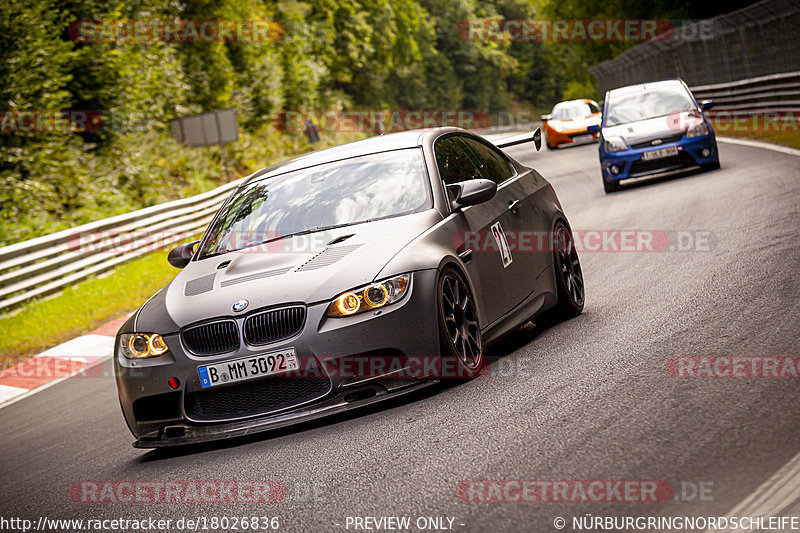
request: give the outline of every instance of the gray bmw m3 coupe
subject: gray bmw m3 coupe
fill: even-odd
[[[444,379],[468,379],[480,375],[487,345],[544,312],[565,319],[582,313],[585,287],[569,224],[552,187],[541,175],[511,158],[500,148],[525,142],[541,143],[539,131],[493,143],[459,128],[441,128],[380,136],[304,155],[266,168],[246,178],[219,210],[200,241],[180,245],[169,253],[170,264],[182,269],[170,283],[151,298],[123,325],[117,335],[114,362],[118,391],[123,414],[139,448],[171,446],[243,435],[309,420],[418,390]]]

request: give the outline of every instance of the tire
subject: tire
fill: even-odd
[[[564,223],[559,221],[555,226],[553,244],[554,261],[553,265],[557,292],[557,303],[547,314],[552,318],[558,320],[564,320],[580,315],[583,311],[585,300],[585,288],[579,260],[569,228]]]
[[[439,323],[440,351],[442,357],[454,357],[458,364],[457,379],[471,379],[477,376],[484,364],[483,349],[480,328],[478,322],[476,302],[462,275],[454,269],[448,267],[443,270],[437,283],[437,303]],[[443,378],[452,372],[443,372]]]
[[[610,182],[606,180],[604,176],[602,176],[602,179],[605,193],[609,194],[616,192],[620,190],[620,186],[618,182],[612,181]]]

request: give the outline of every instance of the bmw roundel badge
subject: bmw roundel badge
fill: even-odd
[[[237,301],[232,305],[232,309],[234,312],[238,312],[242,311],[247,308],[249,304],[248,300],[244,299],[242,299]]]

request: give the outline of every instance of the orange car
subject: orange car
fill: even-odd
[[[545,143],[549,149],[554,149],[560,145],[567,144],[596,141],[598,139],[601,120],[601,110],[595,101],[588,99],[580,99],[576,100],[563,101],[555,105],[551,114],[542,116],[543,128],[545,135]]]

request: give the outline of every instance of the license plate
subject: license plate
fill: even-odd
[[[198,367],[202,388],[243,381],[298,369],[299,365],[294,347],[288,349],[220,363]]]
[[[593,135],[591,134],[588,134],[584,135],[578,135],[573,137],[572,139],[574,143],[576,143],[589,142],[593,140]]]
[[[678,148],[677,146],[670,147],[644,152],[641,158],[646,161],[656,159],[677,155],[678,153]]]

